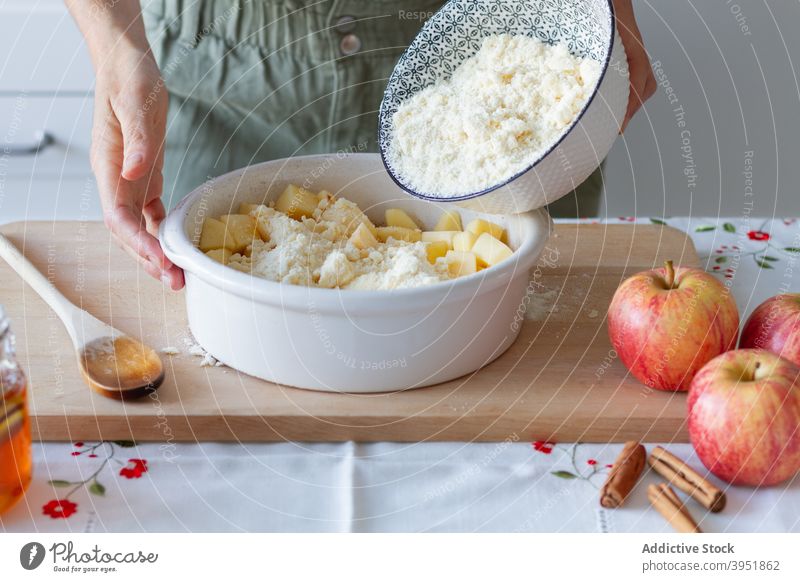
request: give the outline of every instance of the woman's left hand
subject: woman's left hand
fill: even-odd
[[[617,27],[627,56],[630,84],[630,89],[628,105],[621,131],[624,131],[628,123],[635,113],[640,109],[644,102],[654,94],[656,89],[656,81],[651,68],[648,55],[644,47],[642,37],[635,19],[631,0],[613,0],[617,23]]]

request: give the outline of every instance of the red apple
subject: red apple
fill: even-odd
[[[739,344],[739,348],[756,348],[768,350],[800,365],[800,294],[783,294],[768,299],[756,308],[745,323]]]
[[[691,441],[701,461],[713,473],[729,483],[755,486],[776,484],[790,478],[800,470],[800,366],[765,350],[741,349],[722,354],[703,367],[694,378],[688,397],[688,424]]]
[[[674,268],[669,260],[665,267],[639,273],[625,280],[616,291],[608,311],[608,328],[611,342],[622,362],[635,377],[649,387],[670,391],[687,391],[697,371],[714,357],[736,346],[739,320],[736,304],[726,288],[716,279],[702,270],[694,268]]]

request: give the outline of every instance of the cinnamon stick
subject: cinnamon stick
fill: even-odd
[[[697,473],[682,460],[659,446],[653,449],[648,460],[651,467],[671,484],[689,495],[712,512],[721,512],[726,503],[725,493]]]
[[[665,483],[651,484],[648,488],[648,498],[653,506],[670,524],[678,533],[702,533],[699,527],[671,487]]]
[[[644,446],[635,441],[628,441],[617,458],[601,490],[600,499],[601,506],[607,508],[615,508],[621,506],[641,475],[646,461],[646,452]]]

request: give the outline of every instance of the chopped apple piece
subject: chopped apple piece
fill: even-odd
[[[234,238],[230,235],[226,235],[226,225],[222,221],[212,218],[206,218],[203,224],[199,244],[200,250],[204,252],[215,249],[226,248],[230,250],[235,250],[236,244]]]
[[[378,241],[385,242],[390,238],[393,238],[397,240],[408,242],[419,242],[421,239],[421,231],[412,229],[394,226],[376,227]]]
[[[375,247],[378,243],[378,241],[366,224],[361,223],[349,238],[349,242],[359,249],[363,249]]]
[[[311,217],[319,204],[318,196],[303,188],[290,184],[286,188],[275,203],[275,209],[288,215],[296,220],[300,220],[303,217]]]
[[[479,237],[475,233],[468,231],[456,233],[453,238],[453,250],[458,251],[470,251]]]
[[[259,214],[256,218],[256,229],[261,240],[266,241],[270,240],[269,226],[268,222],[264,216]]]
[[[499,225],[487,221],[482,219],[473,219],[466,227],[466,231],[472,232],[478,236],[484,233],[488,233],[499,241],[506,241],[506,236],[505,229]]]
[[[356,204],[344,198],[341,198],[325,207],[319,218],[322,221],[336,223],[344,230],[344,236],[350,236],[361,223],[365,224],[376,237],[377,235],[377,230],[368,217]],[[324,207],[321,203],[320,208]]]
[[[254,211],[259,208],[264,206],[263,204],[247,203],[242,203],[239,205],[238,214],[249,215]]]
[[[513,253],[512,249],[487,232],[483,232],[472,247],[472,252],[476,255],[481,266],[493,266],[510,257]]]
[[[329,191],[325,190],[321,190],[316,196],[317,196],[318,201],[328,200],[329,202],[334,200],[334,195]]]
[[[206,252],[206,255],[216,261],[226,266],[231,255],[232,255],[231,251],[225,248],[220,248],[218,249],[214,249]]]
[[[448,265],[449,272],[454,276],[459,277],[472,274],[477,272],[477,260],[476,255],[471,252],[449,250],[445,256],[445,260]]]
[[[418,224],[403,210],[395,208],[390,208],[385,211],[385,221],[387,226],[392,226],[406,228],[414,230],[419,230]]]
[[[427,231],[421,233],[421,240],[424,242],[428,242],[443,241],[447,243],[448,249],[453,250],[453,240],[458,231]]]
[[[228,237],[233,237],[234,248],[228,247],[235,252],[242,252],[248,245],[252,244],[253,239],[257,237],[257,222],[255,218],[249,215],[233,214],[220,216],[220,221],[224,223],[227,229]]]
[[[445,241],[433,241],[426,244],[427,259],[431,264],[435,264],[437,259],[441,257],[445,257],[449,249],[448,243]]]
[[[445,211],[440,218],[434,229],[436,231],[462,231],[462,221],[459,213],[455,211]]]

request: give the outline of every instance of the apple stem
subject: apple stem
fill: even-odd
[[[761,369],[761,363],[757,361],[754,366],[753,378],[754,382],[760,380],[768,375],[765,371]]]
[[[673,289],[674,287],[675,272],[672,259],[665,262],[666,270],[666,283],[668,289]]]

